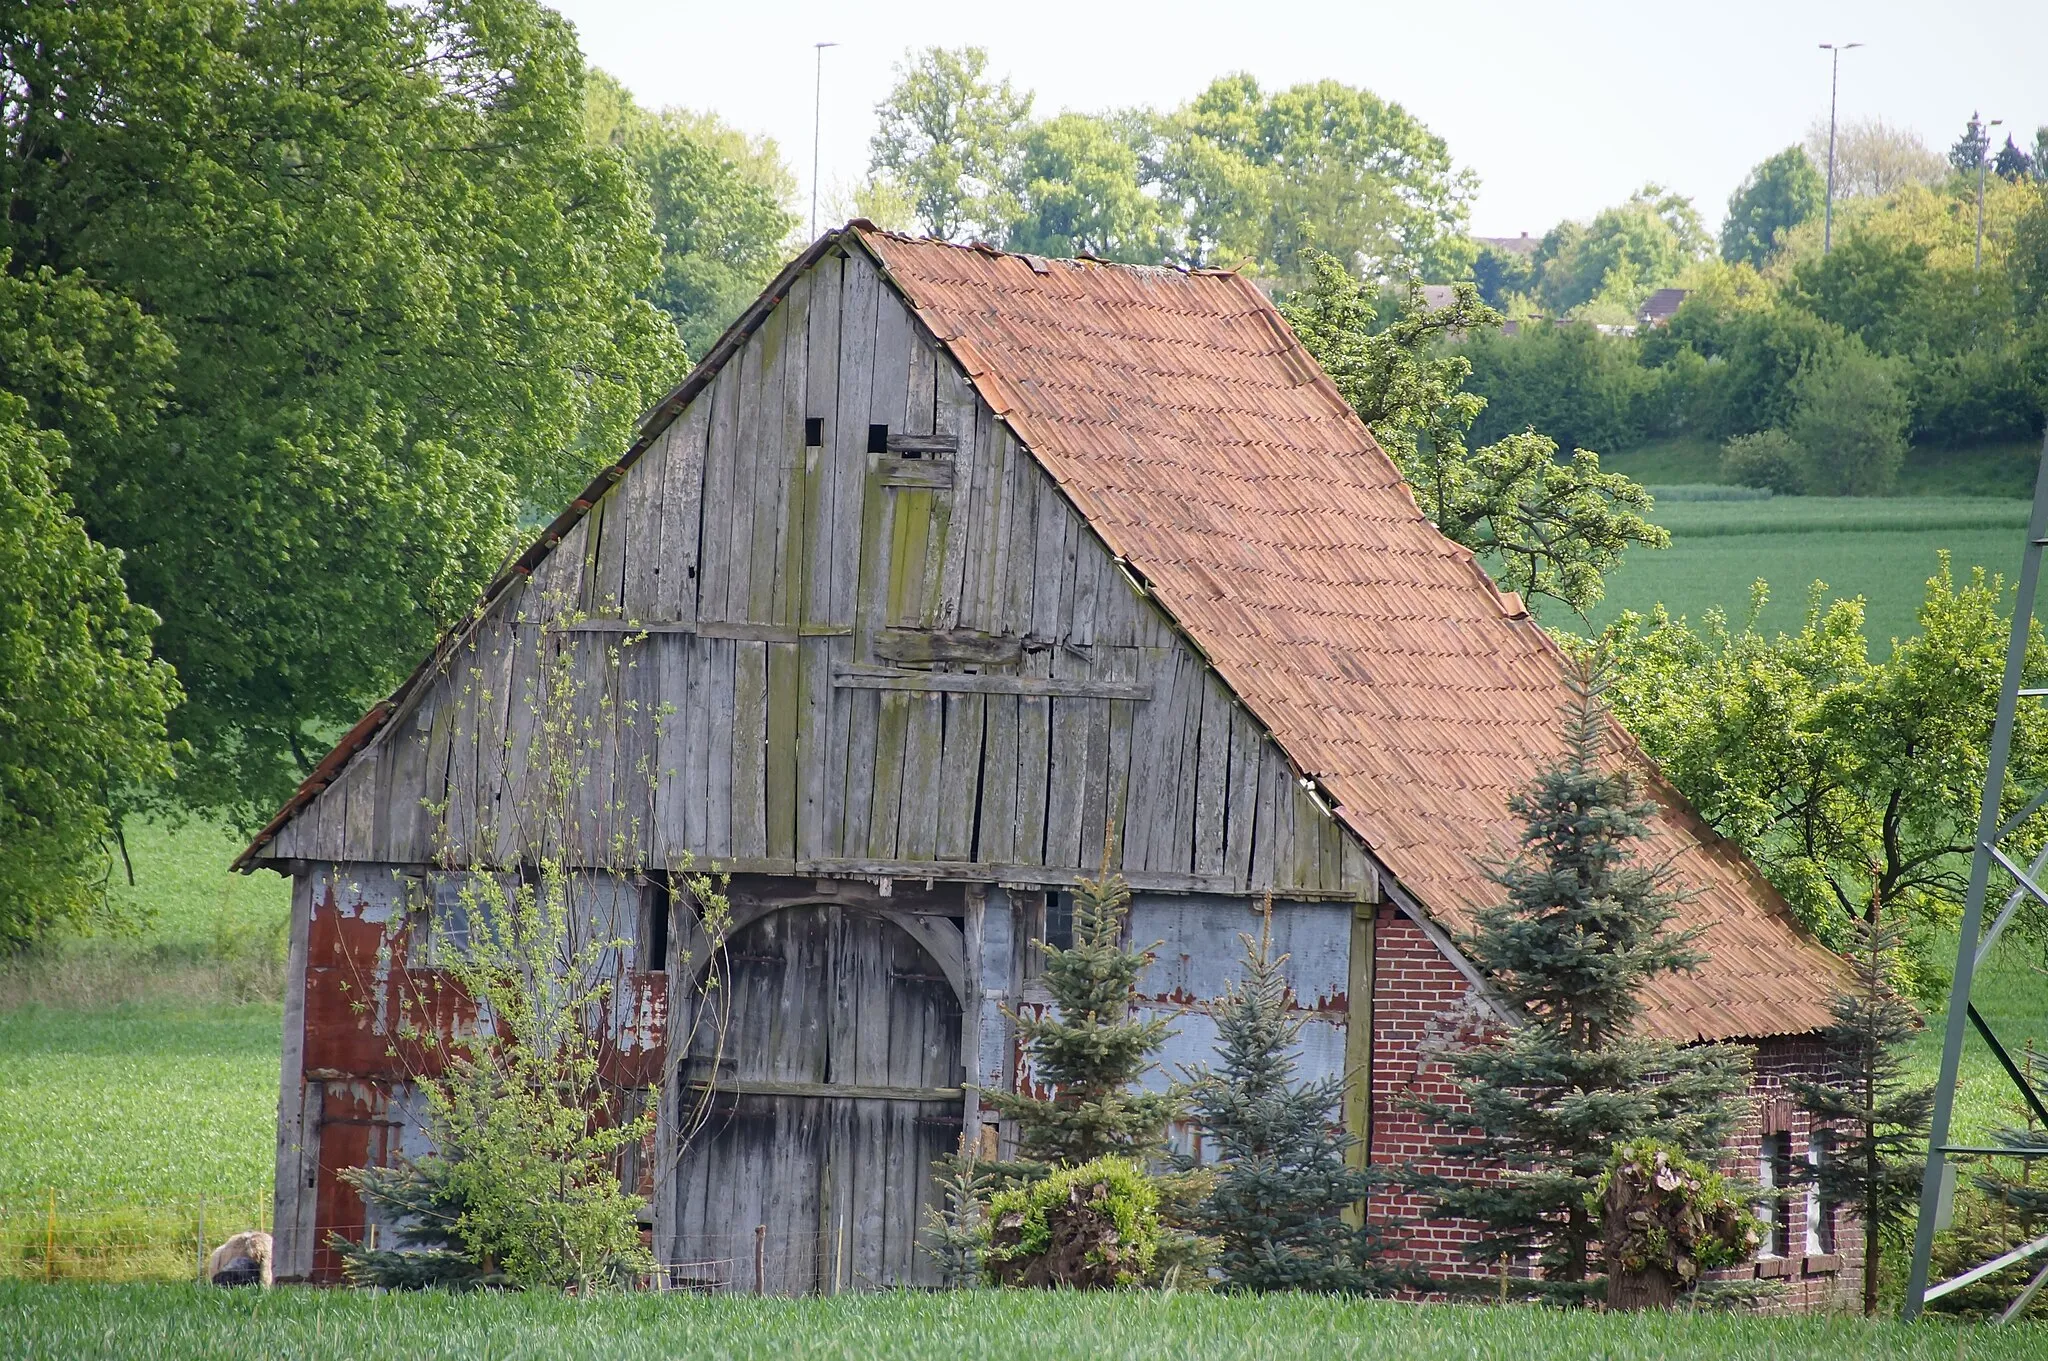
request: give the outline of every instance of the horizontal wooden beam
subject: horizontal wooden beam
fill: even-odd
[[[1099,874],[1099,868],[1071,868],[970,862],[896,861],[831,858],[795,860],[699,855],[694,863],[697,871],[729,875],[756,874],[789,877],[852,877],[920,883],[925,880],[992,884],[1029,891],[1070,888]],[[1127,885],[1135,891],[1198,893],[1250,898],[1265,891],[1221,876],[1155,871],[1124,872]],[[1281,887],[1274,888],[1275,897],[1289,901],[1371,902],[1369,885],[1346,890]]]
[[[959,1103],[966,1093],[959,1087],[917,1088],[789,1081],[753,1080],[724,1080],[710,1081],[694,1078],[687,1084],[694,1090],[708,1090],[717,1095],[911,1101],[935,1103]]]
[[[852,628],[808,626],[798,628],[785,625],[742,622],[715,622],[638,621],[616,618],[588,618],[558,627],[568,633],[619,634],[693,634],[699,637],[764,642],[794,642],[805,637],[851,636]]]
[[[881,457],[876,460],[876,470],[882,486],[914,489],[951,490],[954,485],[954,464],[950,459]]]
[[[902,671],[860,668],[836,669],[832,683],[838,688],[904,691],[1075,697],[1140,701],[1153,698],[1154,690],[1150,685],[1100,681],[1055,679],[970,673]]]
[[[1014,666],[1021,662],[1024,649],[1023,639],[1013,635],[1000,635],[965,629],[945,630],[886,628],[875,637],[874,654],[883,661],[895,663],[932,663],[943,662],[1006,666]]]

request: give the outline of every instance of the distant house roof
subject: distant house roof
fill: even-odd
[[[1428,284],[1420,287],[1424,312],[1434,312],[1453,306],[1456,299],[1456,291],[1454,285],[1444,284]]]
[[[1474,237],[1473,239],[1478,245],[1490,247],[1503,252],[1522,255],[1532,255],[1541,245],[1541,237],[1531,237],[1526,231],[1515,237]]]
[[[1669,322],[1689,294],[1689,290],[1677,288],[1664,288],[1655,291],[1638,309],[1637,322],[1644,326],[1659,326]]]

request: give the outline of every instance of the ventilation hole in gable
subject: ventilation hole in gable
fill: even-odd
[[[823,430],[824,422],[822,417],[807,417],[805,421],[804,434],[804,442],[806,447],[821,447],[823,443]]]
[[[886,453],[890,428],[885,424],[871,424],[868,428],[867,453]]]

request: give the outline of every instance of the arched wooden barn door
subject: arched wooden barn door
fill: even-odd
[[[936,1275],[916,1243],[926,1207],[934,1202],[932,1162],[955,1149],[962,1122],[961,999],[938,962],[904,927],[881,912],[833,902],[782,908],[739,928],[728,942],[729,1020],[724,1028],[699,1024],[682,1077],[696,1089],[711,1080],[710,1112],[677,1167],[677,1229],[671,1260],[727,1263],[732,1289],[752,1288],[756,1226],[762,1226],[763,1285],[770,1293],[801,1294],[933,1283]]]

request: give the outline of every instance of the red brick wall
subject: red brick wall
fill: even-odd
[[[1374,931],[1372,1105],[1369,1145],[1373,1164],[1448,1170],[1437,1151],[1450,1132],[1429,1125],[1408,1107],[1417,1099],[1449,1102],[1455,1095],[1443,1057],[1450,1045],[1479,1036],[1487,1020],[1474,1004],[1466,978],[1411,919],[1392,906],[1379,911]],[[1793,1158],[1806,1159],[1810,1132],[1807,1116],[1791,1107],[1787,1079],[1813,1071],[1822,1053],[1815,1040],[1781,1037],[1758,1044],[1750,1116],[1731,1144],[1727,1170],[1749,1182],[1757,1179],[1764,1124],[1790,1129]],[[1748,1279],[1762,1274],[1786,1287],[1774,1309],[1814,1309],[1842,1303],[1860,1290],[1861,1230],[1851,1214],[1836,1211],[1836,1261],[1808,1257],[1804,1219],[1795,1220],[1791,1258],[1723,1273],[1723,1279]],[[1489,1267],[1466,1258],[1462,1250],[1479,1235],[1468,1221],[1422,1219],[1427,1202],[1397,1190],[1373,1198],[1374,1216],[1409,1221],[1403,1233],[1408,1258],[1437,1275],[1490,1273]]]

